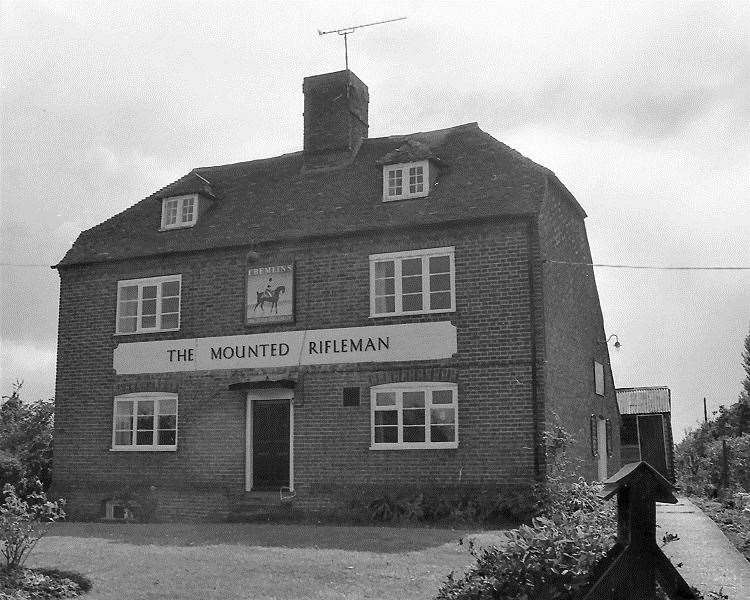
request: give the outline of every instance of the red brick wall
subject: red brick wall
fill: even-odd
[[[220,501],[206,502],[208,497],[229,499],[244,489],[245,394],[226,387],[258,372],[220,371],[159,375],[116,376],[112,369],[112,352],[117,343],[306,329],[378,325],[404,322],[452,320],[458,331],[458,353],[452,360],[402,364],[369,364],[305,369],[302,401],[295,409],[295,478],[300,496],[328,486],[371,484],[507,485],[534,481],[534,437],[530,274],[537,280],[536,295],[540,296],[541,272],[529,268],[529,255],[537,253],[525,219],[512,220],[364,234],[352,237],[256,247],[260,262],[295,260],[296,322],[262,327],[244,325],[246,255],[250,247],[177,255],[62,269],[60,314],[55,447],[55,479],[58,493],[72,497],[71,513],[79,517],[95,517],[102,500],[122,488],[152,489],[162,503],[156,513],[166,519],[182,514],[175,498],[201,497],[202,515],[227,509]],[[454,368],[459,388],[459,449],[444,450],[370,451],[369,384],[414,366]],[[455,245],[457,309],[455,313],[369,319],[369,255],[375,253]],[[177,391],[179,395],[178,451],[174,452],[110,452],[113,395],[135,391]],[[114,336],[117,280],[182,273],[181,331],[168,333]],[[360,407],[342,407],[342,388],[359,384],[363,390]],[[539,402],[547,385],[541,360],[537,365]],[[542,311],[536,310],[536,343],[541,346]]]
[[[545,383],[547,391],[546,416],[548,424],[553,421],[553,411],[575,439],[572,455],[582,460],[586,475],[592,479],[597,477],[596,459],[591,455],[590,444],[589,417],[592,413],[612,420],[612,455],[609,459],[608,471],[611,475],[619,466],[619,438],[620,424],[604,326],[594,274],[593,267],[545,262],[543,268],[543,281],[546,363]],[[592,263],[584,222],[579,212],[564,196],[568,193],[551,179],[539,219],[539,236],[543,259],[579,263]],[[605,373],[605,397],[595,395],[593,364],[595,360],[603,364]]]

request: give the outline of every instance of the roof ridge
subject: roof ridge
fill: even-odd
[[[400,134],[370,138],[369,137],[364,140],[365,142],[370,141],[384,141],[402,138],[409,138],[422,135],[441,133],[446,132],[459,131],[463,129],[477,128],[481,131],[479,127],[478,122],[474,121],[453,126],[431,130]]]
[[[457,131],[464,129],[476,128],[482,131],[477,122],[475,121],[447,127],[431,130],[377,137],[367,137],[362,143],[386,141],[410,138],[432,134],[445,133]],[[286,158],[296,155],[302,154],[304,150],[298,150],[277,155],[231,163],[202,166],[193,168],[191,172],[203,171],[213,169],[239,166]]]
[[[616,391],[627,391],[642,390],[665,389],[669,389],[669,386],[636,386],[634,387],[628,387],[616,388]]]
[[[286,158],[296,155],[300,155],[304,152],[301,150],[289,152],[273,156],[229,163],[196,167],[191,170],[191,173],[196,172],[214,169],[247,165]]]

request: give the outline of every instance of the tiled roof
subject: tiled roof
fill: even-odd
[[[616,395],[620,414],[636,414],[659,413],[666,413],[671,411],[671,399],[669,387],[635,387],[633,388],[620,388],[616,389]]]
[[[497,216],[536,214],[540,207],[548,177],[557,180],[552,172],[540,166],[481,130],[475,122],[437,131],[364,140],[355,160],[344,168],[319,172],[303,172],[301,152],[261,160],[195,169],[180,179],[97,226],[82,233],[62,260],[59,266],[230,246],[236,246],[321,235],[334,235],[362,230],[433,224],[456,220]],[[382,203],[382,163],[402,156],[410,149],[433,158],[440,171],[436,185],[426,198]],[[160,231],[161,199],[168,196],[196,192],[212,199],[194,227]],[[573,197],[568,196],[584,217],[583,211]]]

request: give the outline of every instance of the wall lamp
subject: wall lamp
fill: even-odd
[[[599,343],[603,343],[606,344],[610,342],[613,338],[615,339],[614,344],[613,343],[614,348],[618,349],[621,347],[621,343],[619,341],[617,334],[612,334],[603,342],[599,341]]]

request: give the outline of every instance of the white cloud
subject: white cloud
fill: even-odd
[[[2,339],[0,343],[0,390],[4,396],[11,392],[13,382],[19,380],[24,382],[22,395],[23,399],[34,400],[41,398],[49,398],[54,396],[56,357],[56,351],[53,346],[24,343],[18,343],[11,340]]]

